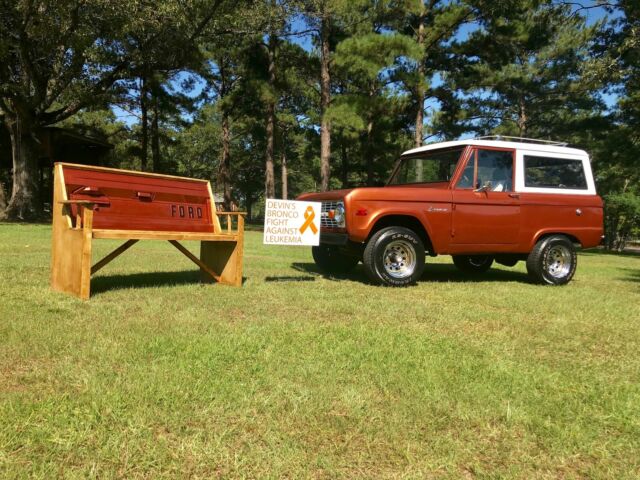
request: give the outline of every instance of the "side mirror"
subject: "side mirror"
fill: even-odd
[[[480,187],[475,189],[474,192],[486,192],[492,189],[493,186],[491,181],[487,181]]]

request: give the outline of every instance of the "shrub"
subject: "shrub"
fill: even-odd
[[[627,242],[632,238],[640,234],[640,197],[634,193],[629,192],[606,195],[604,199],[605,203],[605,247],[609,250],[613,250],[620,251],[624,249]]]

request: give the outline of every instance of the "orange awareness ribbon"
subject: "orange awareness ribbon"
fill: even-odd
[[[315,215],[313,208],[314,207],[308,206],[304,214],[305,221],[299,230],[303,235],[307,228],[311,228],[312,232],[317,235],[318,230],[313,222]]]

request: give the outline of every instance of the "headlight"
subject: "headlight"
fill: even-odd
[[[336,223],[339,227],[344,227],[345,225],[345,209],[343,204],[339,203],[336,207],[334,211],[334,216],[333,218]]]

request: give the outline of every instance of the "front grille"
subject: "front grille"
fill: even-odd
[[[336,209],[338,205],[342,205],[344,203],[340,201],[323,201],[321,211],[321,227],[328,228],[341,228],[335,221],[334,219],[329,217],[329,211]]]

